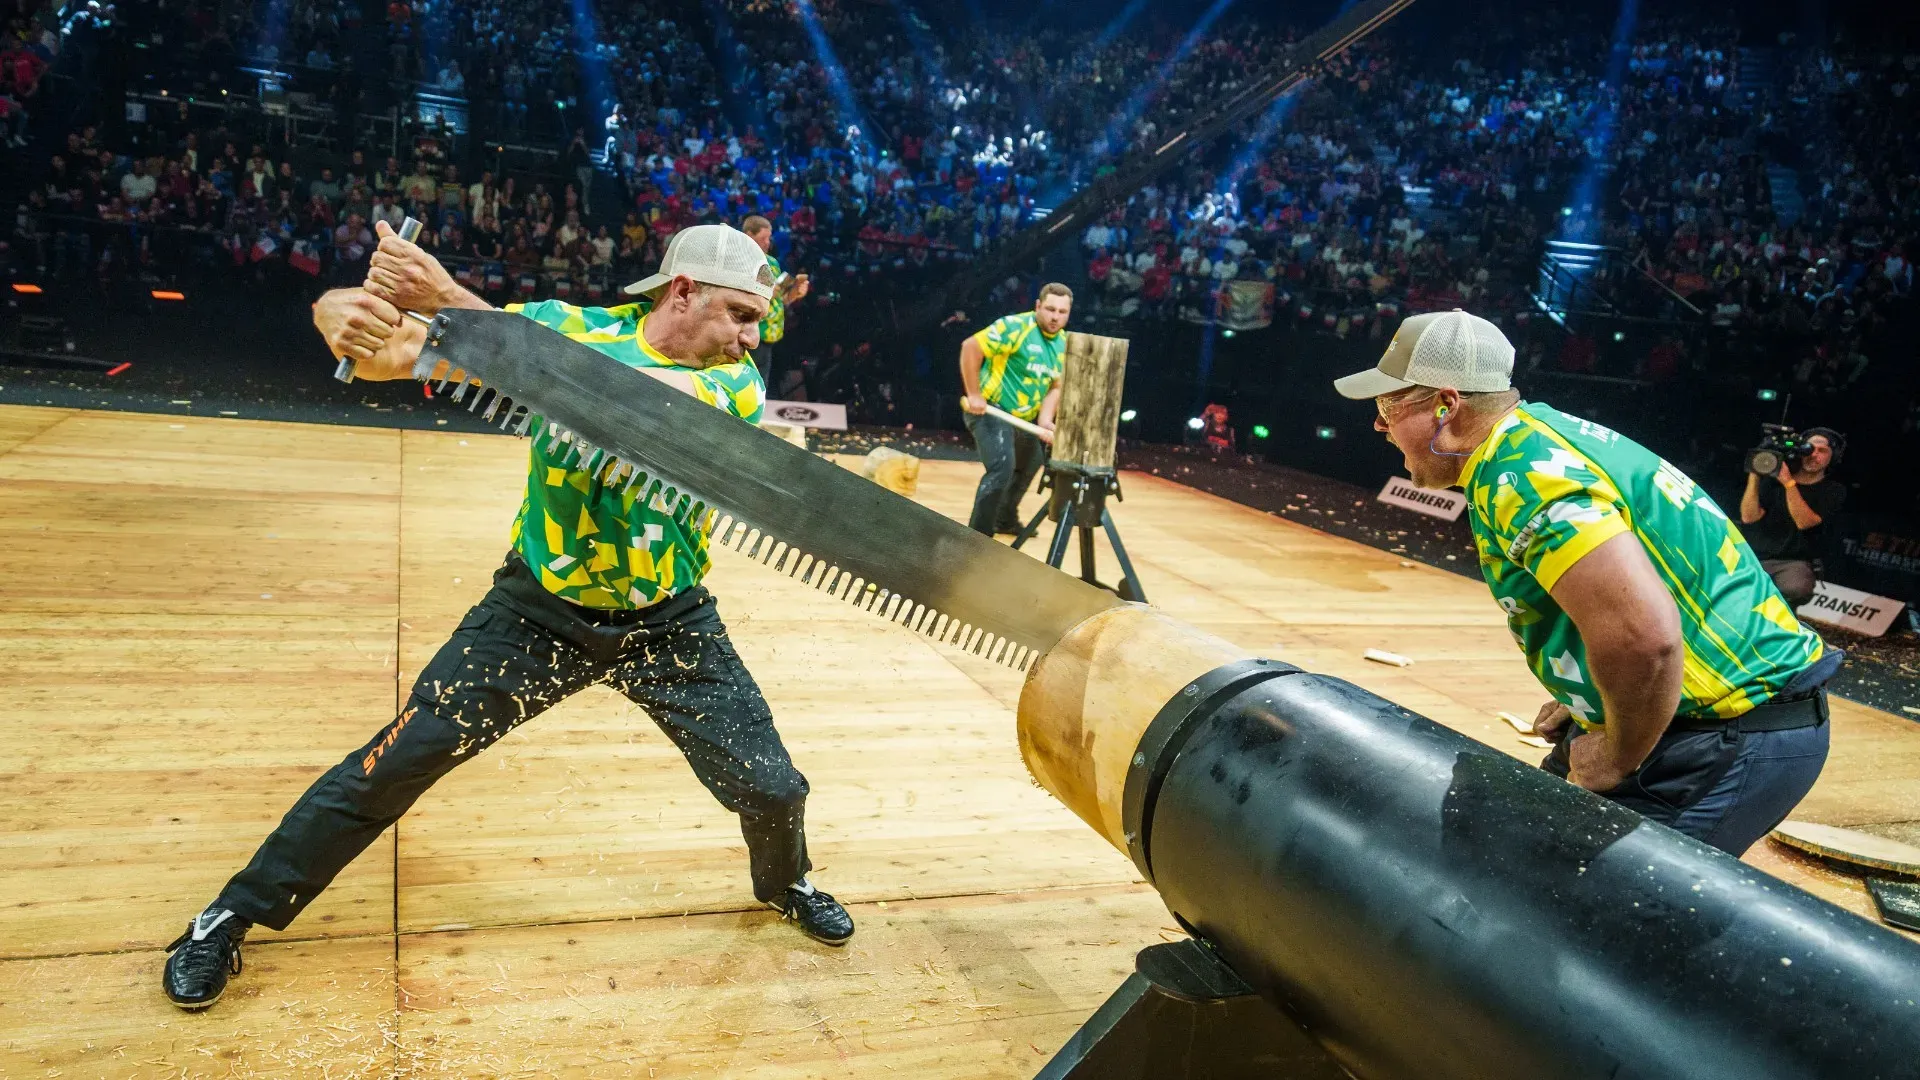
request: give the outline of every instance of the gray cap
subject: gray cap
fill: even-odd
[[[655,298],[675,276],[686,276],[698,282],[749,292],[769,300],[774,296],[774,281],[765,254],[754,240],[745,233],[726,224],[703,224],[680,230],[670,240],[657,273],[623,288],[626,294]]]
[[[1482,318],[1457,309],[1410,316],[1403,321],[1376,366],[1334,381],[1335,390],[1349,399],[1369,399],[1417,385],[1435,388],[1451,387],[1470,394],[1510,390],[1515,350],[1497,326]]]

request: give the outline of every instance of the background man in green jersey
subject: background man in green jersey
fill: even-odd
[[[964,340],[958,357],[964,392],[962,404],[966,424],[975,441],[986,470],[980,482],[968,525],[986,535],[1019,532],[1018,504],[1047,456],[1041,439],[984,413],[989,404],[1051,432],[1058,400],[1065,345],[1064,328],[1071,312],[1072,292],[1062,283],[1043,284],[1033,311],[1005,316]]]
[[[391,723],[313,783],[240,871],[169,949],[164,991],[181,1008],[204,1008],[220,996],[253,922],[283,930],[351,861],[440,777],[578,689],[605,683],[647,709],[717,799],[740,817],[755,895],[819,941],[843,944],[855,929],[843,906],[811,885],[802,816],[809,787],[785,749],[765,699],[742,663],[701,580],[709,566],[706,533],[680,524],[600,471],[573,467],[536,436],[523,505],[510,533],[512,548],[489,590],[420,673],[405,707]],[[550,301],[508,308],[752,424],[761,413],[762,385],[749,356],[774,287],[762,254],[748,237],[726,225],[705,225],[676,233],[656,274],[625,289],[641,301],[603,310]],[[331,291],[314,307],[315,324],[336,356],[352,356],[361,379],[408,378],[424,341],[424,328],[398,312],[489,307],[453,282],[433,258],[380,223],[381,242],[364,289]]]
[[[1554,699],[1540,709],[1534,730],[1558,745],[1542,766],[1604,797],[1736,855],[1772,829],[1811,788],[1828,754],[1824,682],[1839,665],[1841,655],[1799,624],[1733,522],[1690,478],[1646,449],[1603,426],[1521,399],[1511,386],[1514,350],[1495,325],[1463,311],[1406,318],[1377,366],[1335,382],[1344,397],[1376,401],[1376,428],[1403,452],[1410,477],[1423,488],[1463,487],[1481,570],[1533,672]]]
[[[771,248],[772,224],[766,217],[752,214],[743,220],[741,228],[758,246],[765,256],[773,281],[773,294],[769,299],[767,313],[760,323],[760,344],[752,351],[762,381],[774,392],[778,394],[777,375],[773,346],[784,339],[788,305],[803,299],[811,289],[808,274],[787,275]]]

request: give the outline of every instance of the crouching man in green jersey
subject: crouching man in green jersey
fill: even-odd
[[[1535,731],[1558,744],[1541,766],[1588,790],[1737,856],[1784,819],[1815,783],[1829,752],[1825,684],[1842,656],[1800,625],[1732,520],[1689,477],[1642,446],[1605,427],[1520,398],[1511,386],[1514,349],[1493,323],[1458,310],[1406,318],[1376,367],[1335,381],[1344,397],[1376,401],[1376,428],[1403,452],[1411,479],[1422,488],[1464,488],[1480,568],[1534,674],[1552,697],[1536,718]]]

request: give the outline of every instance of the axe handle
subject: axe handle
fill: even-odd
[[[398,230],[398,236],[410,242],[415,241],[423,228],[423,222],[407,216]],[[335,379],[350,384],[354,379],[354,371],[355,361],[350,357],[341,357],[336,369]],[[423,323],[430,323],[431,319],[408,310],[405,314]]]
[[[988,405],[985,411],[985,415],[996,418],[1020,430],[1049,441],[1052,437],[1052,433],[1031,422],[1021,419],[994,406]]]

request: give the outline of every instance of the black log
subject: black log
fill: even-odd
[[[1131,854],[1179,920],[1215,948],[1238,976],[1322,1043],[1359,1078],[1492,1080],[1830,1077],[1839,1080],[1920,1079],[1920,946],[1691,839],[1591,795],[1348,683],[1266,660],[1216,668],[1173,699],[1145,730],[1126,780],[1124,818]]]

